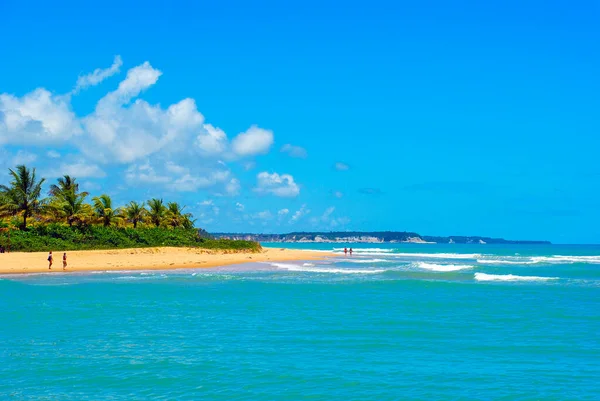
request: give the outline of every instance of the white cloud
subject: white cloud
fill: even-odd
[[[335,228],[341,226],[347,225],[350,221],[347,217],[342,217],[336,218],[332,216],[335,211],[335,207],[332,206],[326,209],[323,214],[319,217],[313,217],[310,221],[314,226],[318,226],[330,228]]]
[[[115,91],[109,93],[99,101],[97,107],[101,109],[106,108],[110,108],[128,103],[133,98],[138,96],[143,90],[147,89],[156,83],[162,74],[161,71],[153,68],[147,60],[146,62],[129,70],[125,79],[121,81],[118,87]]]
[[[168,161],[165,165],[166,170],[171,173],[181,175],[189,173],[189,169],[185,167],[176,164],[170,161]]]
[[[81,127],[66,98],[52,95],[47,89],[39,88],[19,98],[5,93],[0,95],[0,145],[4,143],[11,144],[23,144],[36,145],[67,140],[74,136],[82,133]]]
[[[303,204],[300,209],[296,211],[290,220],[290,224],[296,223],[300,220],[305,216],[310,213],[310,210],[306,208],[306,204]]]
[[[232,140],[232,149],[234,153],[240,156],[248,156],[267,153],[274,141],[272,131],[263,129],[253,125],[245,132],[241,133]]]
[[[213,205],[213,200],[209,199],[207,200],[205,200],[201,202],[200,203],[201,206],[209,206]]]
[[[110,67],[105,69],[97,68],[93,72],[79,77],[75,88],[72,92],[75,93],[90,86],[94,86],[99,84],[104,80],[118,73],[122,64],[122,59],[118,54],[114,59],[113,63]]]
[[[131,183],[140,184],[138,183],[147,184],[165,184],[170,182],[171,178],[165,175],[160,175],[156,173],[154,169],[149,162],[139,165],[131,165],[127,170],[125,176],[127,181]]]
[[[106,176],[105,172],[96,164],[89,164],[84,161],[80,161],[73,163],[63,163],[56,167],[51,168],[45,172],[45,175],[52,178],[61,177],[65,175],[73,176],[79,178],[100,178]]]
[[[336,162],[334,166],[335,169],[339,171],[345,171],[349,170],[350,166],[342,162]]]
[[[340,191],[334,191],[333,194],[337,199],[338,197],[338,199],[343,197],[343,193]]]
[[[247,161],[244,165],[244,169],[247,171],[248,171],[256,167],[256,163],[252,161],[248,162]]]
[[[30,164],[36,161],[37,159],[37,155],[23,150],[19,150],[13,158],[12,160],[12,164],[15,165],[25,165]]]
[[[177,179],[171,184],[168,187],[173,190],[183,192],[192,192],[201,189],[207,188],[219,183],[226,181],[229,178],[230,172],[226,171],[217,170],[201,175],[194,175],[187,173]]]
[[[228,144],[227,136],[224,131],[219,128],[214,127],[210,124],[203,124],[204,131],[196,137],[196,144],[201,151],[207,154],[212,155],[218,155],[222,154],[227,150]]]
[[[255,191],[259,193],[267,193],[282,197],[294,197],[298,195],[300,190],[299,186],[294,182],[294,178],[288,174],[284,174],[280,175],[276,173],[261,172],[257,176],[257,184]]]
[[[281,148],[280,152],[286,153],[290,156],[296,158],[306,158],[307,156],[307,152],[304,148],[297,146],[295,146],[290,144],[286,144]]]
[[[238,195],[240,191],[241,187],[240,181],[236,178],[233,178],[226,184],[225,189],[227,195],[232,196]]]
[[[236,202],[235,207],[236,205],[236,210],[239,211],[244,211],[245,207],[242,203],[238,202]]]
[[[55,151],[51,150],[47,152],[47,156],[50,158],[60,158],[61,156],[61,154]]]
[[[269,220],[273,217],[270,211],[266,210],[257,213],[253,215],[254,218],[262,220]]]
[[[279,222],[281,222],[289,213],[289,209],[285,208],[284,209],[280,209],[277,214]]]

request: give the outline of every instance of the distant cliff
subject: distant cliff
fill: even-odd
[[[475,236],[450,236],[446,237],[438,236],[423,236],[417,233],[411,232],[399,232],[386,231],[382,232],[295,232],[287,234],[263,234],[241,233],[212,233],[213,236],[219,238],[242,239],[263,242],[321,242],[344,243],[360,242],[375,243],[445,243],[468,244],[550,244],[550,241],[533,241],[507,240],[500,238],[494,238]]]

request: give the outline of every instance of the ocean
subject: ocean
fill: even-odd
[[[353,244],[353,256],[343,254],[344,244],[265,244],[265,246],[303,248],[337,252],[336,256],[322,261],[251,264],[200,270],[105,272],[0,277],[0,400],[497,400],[600,400],[600,246],[509,245]]]

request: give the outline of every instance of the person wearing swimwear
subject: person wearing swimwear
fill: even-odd
[[[344,248],[344,254],[346,255],[348,253],[348,249],[346,248]]]
[[[67,266],[67,255],[66,253],[67,252],[63,253],[63,270],[65,270]]]
[[[49,263],[49,270],[51,270],[51,267],[53,263],[53,258],[52,251],[49,251],[49,254],[47,259]]]
[[[353,249],[351,247],[349,251],[350,255],[354,254],[353,253]]]

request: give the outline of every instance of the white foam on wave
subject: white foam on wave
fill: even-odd
[[[356,258],[358,259],[342,259],[336,260],[340,262],[352,263],[365,264],[374,263],[391,262],[390,260],[382,259],[360,259]]]
[[[433,271],[442,272],[449,272],[462,270],[469,269],[473,268],[475,266],[469,265],[457,265],[451,264],[447,265],[437,264],[422,262],[418,262],[414,265],[419,268]]]
[[[581,263],[600,264],[600,256],[582,256],[560,255],[554,255],[548,257],[544,256],[536,257],[531,258],[534,263],[548,263],[552,264],[569,263]]]
[[[395,249],[385,248],[352,248],[353,252],[356,253],[367,253],[371,252],[388,253],[393,253]],[[345,250],[343,249],[349,250],[350,248],[348,247],[346,248],[333,248],[334,253],[335,252],[342,252]]]
[[[515,265],[534,264],[538,262],[536,262],[531,260],[525,261],[526,260],[520,261],[511,260],[495,259],[479,259],[478,258],[477,263],[482,264],[494,264],[511,265]]]
[[[551,277],[529,276],[521,276],[509,274],[507,275],[496,275],[477,272],[474,276],[475,280],[480,281],[542,281],[555,280],[559,277]]]
[[[386,270],[380,269],[354,269],[332,268],[328,268],[308,266],[303,266],[290,264],[280,263],[271,263],[271,266],[290,271],[304,272],[325,273],[352,274],[375,274],[384,272]]]

